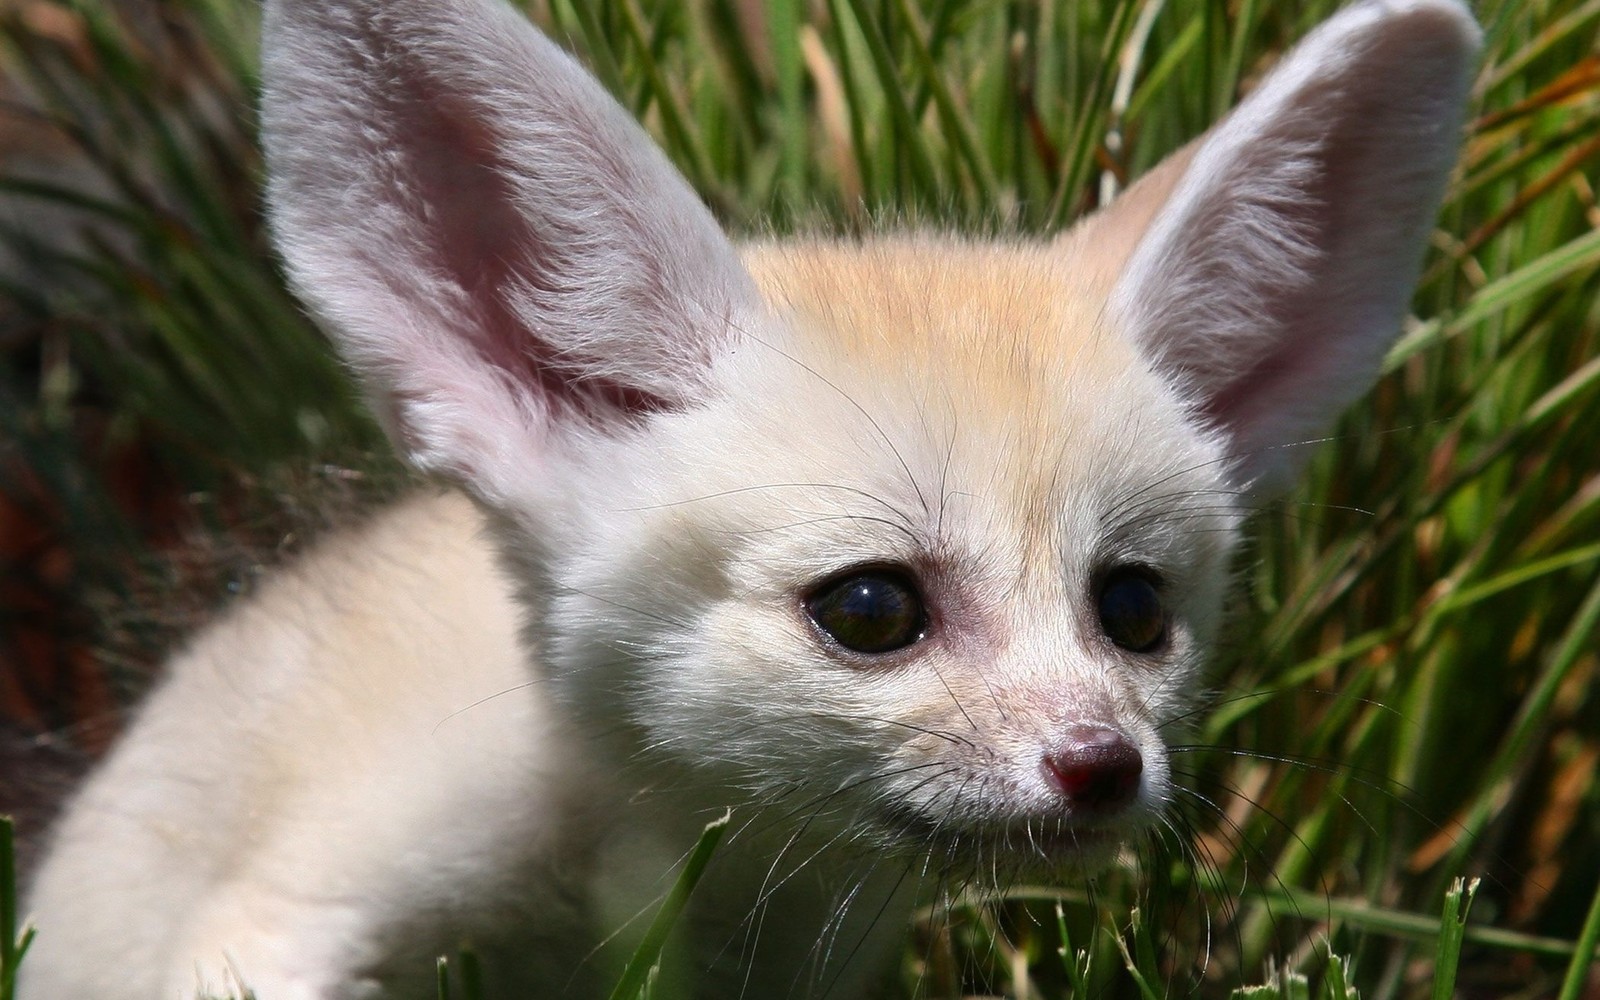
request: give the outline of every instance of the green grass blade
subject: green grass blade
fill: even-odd
[[[634,0],[621,0],[620,6],[623,22],[651,93],[660,112],[663,126],[670,147],[679,155],[675,158],[698,190],[715,201],[722,201],[706,152],[690,123],[690,116],[664,74],[654,54],[650,35],[642,13]]]
[[[463,948],[459,953],[458,958],[462,987],[462,1000],[489,1000],[485,992],[481,966],[475,951],[470,948]]]
[[[1244,72],[1245,64],[1250,49],[1249,40],[1258,23],[1260,0],[1243,0],[1237,13],[1230,16],[1233,30],[1223,71],[1214,95],[1213,113],[1217,117],[1224,115],[1234,104]]]
[[[1330,951],[1324,976],[1322,996],[1328,1000],[1360,1000],[1360,993],[1350,984],[1347,966],[1347,960],[1344,956]]]
[[[936,61],[935,56],[911,0],[897,0],[902,19],[911,27],[905,34],[910,40],[917,63],[938,112],[940,120],[969,172],[976,189],[976,204],[985,206],[994,204],[997,183],[988,160],[980,151],[974,128],[964,110],[959,107]]]
[[[608,90],[620,100],[627,100],[627,89],[611,37],[602,27],[598,16],[597,5],[587,0],[572,0],[568,6],[571,16],[577,20],[584,38],[591,66],[598,77]]]
[[[771,0],[765,8],[776,86],[776,132],[779,148],[779,189],[782,202],[790,210],[797,210],[803,203],[812,152],[810,146],[810,123],[804,103],[804,64],[799,40],[804,11],[802,0]]]
[[[1596,959],[1596,949],[1600,944],[1600,885],[1597,885],[1590,903],[1590,907],[1577,941],[1577,946],[1564,978],[1557,1000],[1579,1000],[1586,995],[1586,990],[1589,980],[1589,972]]]
[[[1249,896],[1290,912],[1316,914],[1330,921],[1347,925],[1367,933],[1408,941],[1434,942],[1440,932],[1440,920],[1437,914],[1409,912],[1374,904],[1364,899],[1329,896],[1320,891],[1276,886],[1246,890]],[[1505,952],[1568,960],[1575,954],[1576,945],[1572,940],[1487,926],[1467,924],[1463,930],[1464,940],[1474,945]]]
[[[14,1000],[18,968],[32,940],[34,931],[30,925],[18,930],[18,889],[14,841],[14,821],[9,815],[0,815],[0,1000]]]
[[[1512,725],[1493,759],[1485,768],[1481,789],[1460,825],[1462,832],[1448,864],[1456,865],[1493,814],[1502,789],[1512,780],[1536,743],[1536,737],[1546,726],[1551,707],[1561,687],[1583,656],[1593,649],[1596,636],[1600,634],[1600,576],[1597,575],[1575,617],[1569,624],[1550,660],[1523,701]]]
[[[1159,966],[1154,963],[1154,950],[1149,931],[1144,923],[1140,910],[1136,907],[1129,914],[1126,934],[1115,933],[1114,929],[1108,929],[1114,936],[1126,970],[1138,990],[1141,1000],[1164,1000],[1155,984],[1160,975]],[[1134,941],[1130,948],[1129,937]]]
[[[1591,274],[1600,269],[1600,228],[1565,243],[1490,284],[1475,294],[1463,310],[1451,317],[1434,319],[1423,323],[1400,339],[1385,358],[1383,367],[1385,372],[1396,370],[1404,361],[1439,342],[1462,335],[1487,319],[1548,291],[1554,286],[1578,274]]]
[[[925,136],[913,115],[905,88],[899,77],[893,53],[878,21],[867,8],[866,0],[846,0],[855,24],[864,39],[895,131],[897,155],[904,156],[915,185],[915,198],[906,198],[906,202],[930,198],[940,187]]]
[[[1063,156],[1063,170],[1051,202],[1050,223],[1052,228],[1060,228],[1073,219],[1084,206],[1083,201],[1098,149],[1110,95],[1115,81],[1119,54],[1124,51],[1128,37],[1137,21],[1136,13],[1140,5],[1136,0],[1116,0],[1107,34],[1102,44],[1089,90],[1075,109],[1075,124]]]
[[[1088,997],[1092,957],[1088,950],[1074,947],[1068,928],[1063,904],[1058,899],[1054,904],[1057,932],[1059,943],[1057,950],[1069,987],[1069,994],[1073,997]]]
[[[1445,896],[1436,948],[1432,996],[1433,1000],[1452,1000],[1468,917],[1480,883],[1480,879],[1474,878],[1469,881],[1457,877]]]
[[[637,1000],[647,987],[671,931],[731,821],[731,812],[707,824],[678,877],[652,921],[637,949],[631,957],[610,996],[610,1000]]]

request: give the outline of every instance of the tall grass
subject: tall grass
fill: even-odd
[[[1478,7],[1488,38],[1462,167],[1451,188],[1408,328],[1378,388],[1321,450],[1302,489],[1259,518],[1233,628],[1217,663],[1215,708],[1175,756],[1187,790],[1166,843],[1144,850],[1137,876],[1112,876],[1088,888],[1017,888],[1007,900],[925,913],[906,958],[906,988],[941,997],[988,990],[1027,997],[1218,995],[1252,982],[1271,996],[1443,997],[1454,987],[1474,995],[1583,996],[1600,924],[1600,697],[1600,206],[1600,1],[1489,0]],[[152,531],[148,509],[130,502],[115,471],[127,452],[158,470],[156,490],[234,495],[243,509],[281,507],[324,470],[387,470],[378,439],[266,258],[257,214],[259,166],[251,139],[253,5],[240,0],[172,0],[143,25],[91,0],[72,7],[22,4],[0,28],[13,97],[53,138],[43,174],[12,149],[3,193],[27,212],[0,232],[15,258],[0,279],[0,492],[50,530],[80,567],[61,607],[121,583]],[[1217,118],[1276,56],[1335,5],[1254,0],[778,0],[772,1],[550,0],[531,13],[582,56],[655,134],[712,206],[736,229],[865,228],[910,222],[981,231],[1049,232],[1096,205]],[[1467,912],[1459,877],[1481,878]]]

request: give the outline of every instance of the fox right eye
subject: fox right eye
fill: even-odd
[[[1142,567],[1130,566],[1116,569],[1102,583],[1098,597],[1098,612],[1103,631],[1117,646],[1134,653],[1148,653],[1156,651],[1166,639],[1168,630],[1166,613],[1159,589],[1159,580],[1152,571]]]
[[[926,632],[928,619],[922,598],[913,582],[905,575],[892,570],[866,570],[852,573],[825,583],[805,601],[807,612],[814,623],[842,646],[856,652],[871,654],[887,653],[908,646],[921,639]]]

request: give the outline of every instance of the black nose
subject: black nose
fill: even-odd
[[[1103,810],[1125,806],[1137,796],[1143,767],[1142,757],[1133,742],[1118,728],[1096,723],[1079,723],[1066,728],[1059,748],[1045,755],[1042,764],[1046,777],[1074,808]]]

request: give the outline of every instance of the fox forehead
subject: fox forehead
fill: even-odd
[[[1104,305],[1111,290],[1102,269],[1073,252],[1076,239],[1053,242],[975,242],[929,234],[851,242],[800,241],[747,247],[743,258],[769,304],[795,326],[802,338],[821,338],[807,346],[850,366],[928,382],[943,379],[978,390],[973,397],[1016,404],[1043,403],[1065,377],[1098,380],[1121,374],[1136,362],[1131,344],[1106,330]]]
[[[992,533],[996,514],[1013,524],[1025,562],[1043,565],[1058,558],[1063,530],[1084,542],[1099,539],[1095,525],[1071,522],[1097,514],[1158,479],[1175,477],[1169,492],[1210,487],[1219,476],[1216,444],[1186,414],[1171,387],[1151,369],[1106,309],[1117,255],[1094,252],[1101,244],[1092,225],[1051,242],[972,242],[930,234],[854,242],[799,241],[746,247],[743,259],[784,329],[789,378],[804,387],[789,409],[791,419],[811,423],[818,473],[849,476],[852,462],[839,460],[840,434],[883,442],[881,461],[854,467],[906,487],[906,478],[943,500],[956,493],[985,510],[980,520]],[[785,460],[805,464],[807,447],[800,443]]]
[[[769,304],[823,339],[819,347],[869,371],[900,372],[913,379],[959,381],[974,402],[1039,413],[1056,411],[1063,389],[1092,384],[1103,392],[1110,380],[1149,375],[1146,366],[1109,306],[1122,269],[1194,152],[1185,147],[1117,198],[1113,208],[1085,218],[1053,240],[978,240],[927,233],[853,241],[797,240],[744,246],[742,260]]]

